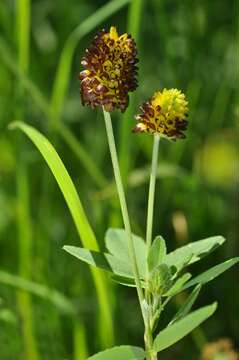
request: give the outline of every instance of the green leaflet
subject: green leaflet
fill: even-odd
[[[163,262],[166,256],[166,252],[167,252],[165,240],[159,235],[154,240],[150,249],[148,258],[147,260],[149,272],[150,272],[159,265]]]
[[[199,261],[199,260],[213,251],[219,246],[223,244],[226,240],[221,236],[215,236],[204,239],[196,241],[179,248],[172,252],[167,255],[164,262],[168,265],[174,267],[179,271],[184,267],[195,262]]]
[[[164,294],[162,295],[169,297],[176,295],[176,294],[182,290],[184,284],[191,278],[191,274],[189,273],[185,273],[185,274],[178,278],[170,289]]]
[[[186,284],[183,289],[186,289],[197,284],[204,284],[212,280],[230,268],[234,265],[239,262],[239,257],[235,257],[235,258],[228,260],[213,267],[197,276],[191,280],[187,283]]]
[[[170,325],[186,316],[188,314],[196,300],[199,294],[201,289],[201,285],[197,285],[193,290],[184,303],[179,309],[169,324]]]
[[[105,237],[105,241],[106,247],[112,255],[126,263],[131,264],[131,260],[128,251],[128,240],[124,229],[115,229],[111,228],[107,230]],[[146,246],[144,240],[138,236],[133,234],[133,238],[136,255],[138,267],[141,275],[144,279],[146,272]]]
[[[188,334],[197,327],[214,313],[217,307],[217,302],[212,304],[201,308],[191,313],[182,319],[167,327],[159,333],[154,342],[154,350],[158,352],[163,350],[171,346]]]
[[[141,348],[133,346],[129,346],[123,345],[124,346],[120,346],[109,349],[96,354],[88,358],[87,360],[141,360],[145,359],[146,353],[145,355],[145,351]]]
[[[129,264],[122,261],[114,256],[110,254],[97,252],[82,248],[73,246],[64,246],[63,249],[72,255],[76,257],[82,261],[87,263],[92,266],[100,268],[113,273],[117,275],[130,278],[134,278],[133,273]]]
[[[117,275],[113,274],[111,277],[112,280],[117,283],[124,286],[129,287],[136,287],[136,285],[134,279],[130,278]],[[145,285],[142,281],[141,283],[142,289],[143,287],[144,289]]]

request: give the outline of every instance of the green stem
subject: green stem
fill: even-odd
[[[155,353],[152,353],[153,343],[153,338],[151,328],[147,326],[145,330],[145,347],[147,355],[146,359],[149,360],[154,360],[156,355]]]
[[[110,114],[103,109],[103,111],[106,129],[109,146],[112,162],[116,184],[119,198],[124,225],[128,240],[129,253],[131,257],[138,296],[143,317],[145,323],[145,318],[143,306],[144,296],[140,280],[140,277],[137,263],[135,250],[132,235],[131,228],[127,206],[123,186],[116,149],[111,118]]]
[[[154,209],[155,187],[157,174],[158,164],[158,153],[160,137],[157,133],[154,136],[154,140],[152,156],[152,160],[150,180],[149,189],[148,202],[147,221],[146,238],[147,256],[149,253],[152,241],[153,216]],[[152,351],[153,345],[153,329],[151,325],[152,317],[151,319],[151,313],[148,317],[147,325],[145,331],[145,345],[147,353],[147,360],[153,360],[157,359],[157,353]],[[145,294],[148,304],[150,299],[150,295],[147,290],[147,285]]]
[[[80,359],[85,360],[88,358],[88,354],[87,343],[84,325],[82,319],[74,319],[74,324],[73,322],[74,329],[73,327],[74,335],[74,360],[78,360]]]
[[[144,336],[146,355],[147,353],[146,359],[149,360],[157,360],[157,354],[153,349],[153,329],[154,325],[152,323],[153,318],[152,320],[153,315],[151,310],[152,308],[152,303],[151,298],[152,297],[148,296],[149,300],[148,305],[150,309],[147,318],[147,324],[145,327],[145,338]]]
[[[154,134],[154,141],[152,157],[152,163],[150,179],[149,191],[148,200],[147,224],[146,239],[147,253],[149,253],[152,241],[152,237],[153,217],[154,204],[155,190],[155,186],[157,174],[158,162],[158,152],[160,137],[158,134]]]

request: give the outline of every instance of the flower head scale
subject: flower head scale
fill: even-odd
[[[159,91],[155,93],[151,99],[145,103],[140,107],[141,113],[135,117],[138,122],[136,126],[133,130],[135,132],[142,132],[157,133],[164,137],[174,140],[181,138],[185,138],[185,134],[183,133],[187,128],[188,103],[185,99],[185,95],[180,91],[176,89],[171,89],[169,90],[165,89],[161,92]]]
[[[136,63],[138,63],[136,46],[134,41],[130,35],[126,33],[119,36],[115,27],[111,27],[109,32],[102,30],[96,36],[91,46],[87,49],[84,57],[81,63],[86,69],[81,72],[79,76],[81,83],[81,94],[82,102],[93,107],[104,105],[105,110],[110,112],[117,108],[124,112],[128,105],[129,99],[128,92],[135,90],[137,87],[137,68]]]

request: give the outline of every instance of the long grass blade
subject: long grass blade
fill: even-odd
[[[16,175],[17,179],[18,215],[17,216],[18,229],[19,265],[19,275],[29,279],[31,278],[32,244],[32,227],[30,215],[29,196],[29,186],[26,166],[23,159],[19,159]],[[16,32],[18,56],[18,64],[22,73],[27,74],[29,66],[30,50],[30,32],[31,10],[31,0],[16,0]],[[29,293],[22,291],[17,291],[17,297],[19,312],[22,319],[23,343],[25,356],[27,360],[39,360],[37,341],[35,336],[33,306],[31,297]],[[24,116],[24,108],[22,105],[22,100],[24,97],[24,88],[20,82],[17,87],[17,91],[16,95],[20,105],[16,106],[15,110],[18,114],[18,116]]]
[[[19,128],[28,136],[38,149],[47,163],[59,186],[66,201],[84,247],[97,251],[99,248],[95,235],[90,225],[81,203],[80,199],[73,183],[64,165],[56,151],[49,141],[40,133],[32,127],[20,122],[12,123],[12,128]],[[113,327],[110,308],[109,297],[107,290],[104,274],[97,269],[91,269],[97,292],[101,314],[101,319],[104,319],[104,329],[105,343],[108,346],[113,343]]]

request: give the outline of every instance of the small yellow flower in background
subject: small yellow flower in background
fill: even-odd
[[[94,107],[103,105],[106,111],[110,112],[117,108],[124,112],[128,106],[129,98],[128,93],[137,88],[137,68],[136,63],[138,62],[136,44],[130,35],[126,33],[119,36],[115,27],[111,27],[109,32],[102,30],[95,38],[92,44],[86,52],[81,63],[86,69],[81,72],[79,76],[81,83],[81,96],[83,104],[89,105]]]
[[[157,133],[164,137],[174,140],[178,138],[185,138],[185,134],[183,133],[187,128],[188,123],[187,119],[188,111],[188,103],[185,98],[185,96],[180,90],[174,89],[165,89],[162,91],[157,91],[150,100],[143,104],[140,108],[141,114],[137,115],[136,119],[138,122],[136,126],[133,130],[135,132],[140,132]]]

